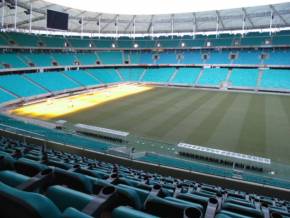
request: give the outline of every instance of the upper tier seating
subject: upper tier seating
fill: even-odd
[[[257,51],[239,51],[237,55],[238,57],[232,62],[235,64],[252,65],[256,65],[261,63],[261,59],[260,58],[261,52]]]
[[[264,64],[271,65],[290,65],[290,52],[286,50],[282,51],[276,50],[278,51],[274,51],[268,52],[268,57],[264,60]]]
[[[0,45],[3,46],[7,46],[9,43],[9,41],[5,33],[1,32],[0,33]]]
[[[37,83],[40,84],[48,90],[53,91],[60,91],[77,88],[81,86],[75,82],[71,79],[70,79],[60,72],[44,72],[42,73],[27,74],[27,78],[28,77]]]
[[[170,78],[174,72],[175,70],[175,68],[150,68],[146,70],[146,74],[145,72],[143,79],[142,77],[142,81],[147,82],[165,83],[169,82]]]
[[[0,77],[0,81],[1,87],[2,87],[16,95],[20,97],[27,97],[34,96],[47,93],[47,91],[43,89],[36,84],[31,81],[25,77],[29,75],[20,76],[22,75],[6,75]]]
[[[170,83],[175,84],[194,85],[195,82],[199,74],[200,74],[201,68],[179,68],[176,75],[175,76],[170,82]]]
[[[158,57],[157,64],[176,64],[178,63],[177,56],[175,52],[161,52],[163,53],[159,53]]]
[[[260,87],[264,89],[290,89],[290,70],[268,69],[270,70],[264,70]]]
[[[151,64],[155,63],[153,61],[153,56],[151,52],[141,52],[140,55],[139,62],[140,60],[139,64]],[[133,53],[135,56],[140,54],[137,53]]]
[[[199,80],[198,83],[198,85],[211,86],[217,86],[221,85],[221,83],[225,81],[228,74],[228,69],[226,68],[205,68],[202,73],[202,75]]]
[[[91,43],[89,38],[83,37],[85,38],[73,37],[67,37],[66,39],[70,46],[70,47],[79,48],[89,48]]]
[[[53,66],[53,59],[50,53],[34,53],[28,54],[29,53],[22,55],[23,59],[26,59],[27,63],[31,63],[38,67],[46,67]]]
[[[34,34],[28,34],[12,32],[8,34],[7,35],[11,41],[12,39],[16,44],[16,45],[20,46],[31,47],[35,47],[39,46],[39,38]]]
[[[81,65],[93,65],[97,64],[97,57],[95,53],[77,53],[76,55]]]
[[[185,51],[183,57],[183,59],[181,61],[182,64],[202,64],[204,63],[204,59],[203,61],[202,56],[200,52],[198,51]]]
[[[53,57],[55,61],[56,61],[58,65],[63,66],[68,66],[75,65],[75,63],[77,60],[75,54],[71,53],[53,53]]]
[[[105,162],[66,152],[50,149],[44,149],[40,146],[26,143],[1,136],[0,141],[0,212],[7,217],[38,218],[82,218],[103,217],[122,218],[126,217],[135,218],[154,218],[158,217],[177,218],[195,218],[210,217],[227,218],[231,217],[238,218],[253,217],[257,218],[270,217],[289,217],[290,202],[282,199],[245,192],[241,190],[234,190],[189,180],[160,175],[126,167],[121,165]],[[179,164],[178,159],[166,158],[166,166],[175,166]],[[151,161],[159,161],[157,157],[152,154]]]
[[[271,37],[268,31],[263,33],[258,32],[248,33],[244,35],[236,34],[202,35],[197,35],[191,36],[189,35],[177,37],[177,36],[172,37],[170,36],[166,37],[164,36],[156,38],[148,37],[140,37],[136,38],[122,37],[116,38],[100,37],[93,38],[73,36],[69,37],[54,36],[29,34],[12,32],[7,32],[0,34],[4,37],[0,37],[0,44],[5,45],[11,44],[13,45],[34,47],[38,46],[54,47],[88,48],[92,47],[101,48],[145,48],[179,48],[202,47],[216,47],[239,46],[249,46],[256,47],[254,46],[275,45],[273,46],[281,45],[283,46],[290,45],[290,41],[289,37],[290,35],[289,31],[280,31],[282,32],[271,33]]]
[[[43,35],[39,36],[40,39],[43,44],[47,47],[65,47],[65,39],[63,37],[57,36],[48,36]]]
[[[228,51],[215,52],[213,51],[209,53],[208,58],[206,61],[207,64],[230,64],[229,53]]]
[[[109,51],[107,52],[98,52],[98,57],[99,57],[102,64],[123,64],[122,55],[123,54],[119,51]]]
[[[242,88],[249,87],[256,87],[257,85],[257,81],[259,73],[259,70],[257,69],[233,69],[229,80],[230,86],[237,87],[244,87]]]
[[[86,71],[103,83],[110,83],[121,82],[121,78],[119,76],[113,68],[107,68],[103,69],[91,69]]]

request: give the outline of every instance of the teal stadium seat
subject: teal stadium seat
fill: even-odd
[[[236,68],[238,69],[232,69],[232,72],[229,80],[230,86],[237,87],[242,87],[246,88],[248,87],[253,88],[257,86],[257,81],[259,73],[259,70],[257,69],[242,69]]]
[[[83,86],[93,86],[101,84],[99,80],[96,79],[96,78],[89,74],[84,70],[77,70],[73,71],[65,71],[64,73],[75,81]]]
[[[102,69],[90,69],[86,71],[88,72],[99,80],[103,83],[113,83],[120,82],[121,80],[121,79],[113,68],[106,68]]]
[[[70,53],[53,53],[52,55],[58,64],[58,65],[63,66],[70,66],[75,65],[75,63],[77,60],[76,56],[74,55],[76,54]]]
[[[20,97],[27,97],[34,96],[47,93],[47,91],[36,85],[36,84],[20,75],[7,75],[5,76],[1,76],[0,79],[0,83],[2,86],[2,87],[6,89]]]
[[[198,85],[209,86],[217,86],[221,85],[221,83],[225,81],[228,74],[228,69],[226,68],[205,68],[202,73],[202,75],[199,80],[198,83]]]
[[[137,82],[139,81],[141,76],[145,69],[143,68],[119,68],[118,70],[121,74],[124,80],[127,81],[133,82]]]
[[[6,53],[8,54],[3,53],[5,54],[0,54],[0,62],[2,65],[4,69],[4,67],[9,68],[26,68],[27,66],[24,59],[21,59],[17,54],[13,53]]]
[[[87,53],[77,53],[76,55],[81,65],[96,65],[98,60],[98,59],[95,53],[93,52],[89,52]]]
[[[170,77],[171,77],[175,70],[175,68],[169,68],[165,67],[167,68],[148,68],[145,73],[143,78],[142,79],[143,82],[147,82],[164,83],[169,82]]]
[[[190,85],[194,85],[195,82],[199,74],[200,74],[201,68],[179,68],[176,75],[175,76],[170,82],[170,83],[175,84]]]
[[[119,51],[105,51],[107,52],[103,51],[105,52],[98,52],[98,57],[99,57],[102,64],[123,64],[122,55],[123,54]]]
[[[18,99],[16,98],[18,97],[14,96],[8,92],[2,89],[0,89],[0,104],[14,100]]]
[[[290,88],[290,71],[288,70],[270,69],[268,70],[264,70],[260,86],[260,88],[267,89],[278,89],[282,90],[285,89],[289,90]]]
[[[79,88],[81,86],[80,85],[65,76],[60,72],[42,72],[44,73],[28,74],[27,73],[27,77],[39,84],[40,84],[48,90],[53,91],[61,91],[71,89]],[[57,83],[54,81],[58,81]]]

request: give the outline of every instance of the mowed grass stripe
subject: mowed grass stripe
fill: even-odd
[[[150,131],[146,132],[146,134],[161,138],[166,141],[167,141],[167,139],[166,134],[173,128],[188,117],[188,115],[192,113],[199,108],[213,97],[212,93],[204,92],[199,92],[188,98],[183,98],[178,100],[183,102],[179,104],[181,102],[175,102],[174,107],[178,109],[174,110],[170,110],[166,109],[162,113],[166,115],[165,119],[162,119],[161,122],[155,122],[155,126]],[[159,118],[156,115],[157,118],[152,120],[155,120]]]
[[[125,130],[130,132],[131,131],[135,132],[138,136],[138,134],[144,134],[143,129],[139,130],[141,131],[138,131],[137,127],[149,118],[152,114],[156,114],[161,113],[164,109],[165,108],[170,107],[172,103],[183,96],[185,96],[186,90],[181,90],[183,91],[177,91],[179,92],[174,91],[165,95],[161,98],[154,98],[149,102],[141,108],[142,107],[135,108],[135,110],[121,112],[119,117],[115,124]],[[127,121],[130,120],[130,122]]]
[[[231,93],[237,96],[234,100],[232,104],[222,118],[217,126],[215,131],[209,139],[208,144],[216,148],[224,150],[239,152],[239,140],[240,134],[249,104],[250,103],[249,99],[251,98],[251,94],[245,94]]]
[[[222,94],[225,96],[218,102],[218,104],[210,111],[212,111],[200,124],[200,125],[195,128],[192,133],[187,139],[189,140],[193,140],[199,145],[209,145],[208,142],[210,138],[215,132],[217,127],[237,97],[237,95]]]
[[[290,162],[289,136],[290,132],[290,124],[289,120],[290,116],[290,102],[288,97],[282,96],[269,96],[266,100],[266,150],[265,155],[271,154],[273,159],[279,162],[283,162],[289,164]]]
[[[208,116],[213,112],[215,107],[224,97],[226,96],[219,93],[213,92],[205,92],[208,93],[203,99],[201,103],[198,105],[193,106],[193,108],[188,108],[192,110],[191,111],[191,112],[187,114],[187,116],[180,120],[164,137],[165,137],[171,140],[175,139],[175,140],[189,143],[193,144],[196,143],[196,138],[191,138],[191,136],[193,132],[203,121]]]
[[[109,118],[113,116],[118,116],[119,112],[120,111],[124,111],[129,110],[137,105],[139,105],[146,104],[152,97],[156,98],[160,97],[166,93],[167,93],[165,90],[155,89],[147,91],[141,94],[132,95],[121,99],[105,103],[105,104],[100,105],[97,107],[88,108],[87,110],[84,110],[80,113],[75,113],[71,114],[61,117],[63,119],[67,119],[73,121],[71,122],[76,122],[79,120],[87,124],[96,125],[96,123],[100,123],[104,122]]]
[[[256,155],[260,155],[265,153],[266,131],[265,132],[266,127],[265,118],[265,95],[258,95],[252,94],[250,101],[244,121],[243,128],[242,128],[239,140],[239,146],[241,153],[251,154]]]

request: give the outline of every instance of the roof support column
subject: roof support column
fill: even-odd
[[[217,14],[216,19],[216,38],[218,38],[219,28],[219,17]]]
[[[2,14],[1,23],[1,27],[4,28],[5,14],[5,4],[6,6],[5,0],[2,0]]]
[[[18,4],[18,0],[15,0],[15,9],[14,13],[15,11],[14,16],[14,30],[16,30],[17,26],[17,16]]]
[[[270,28],[269,34],[271,37],[272,33],[272,26],[274,17],[273,10],[271,10],[271,16],[270,14],[271,18],[270,16],[270,21],[269,30]]]
[[[32,3],[30,3],[30,7],[29,16],[29,31],[31,34],[32,26]]]
[[[101,16],[98,17],[98,23],[97,21],[98,26],[98,30],[99,38],[100,40],[101,26]]]
[[[246,20],[246,16],[244,13],[243,17],[242,26],[242,38],[244,36],[245,32],[245,24]]]

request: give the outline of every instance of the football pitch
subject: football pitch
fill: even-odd
[[[246,93],[226,92],[217,92],[213,91],[178,88],[155,87],[149,89],[106,101],[101,104],[95,105],[55,117],[48,119],[55,120],[63,119],[73,123],[80,123],[102,127],[129,132],[135,135],[175,144],[175,143],[182,142],[230,151],[270,158],[274,161],[282,163],[290,163],[290,96],[280,95]]]

